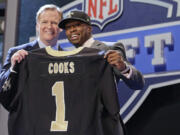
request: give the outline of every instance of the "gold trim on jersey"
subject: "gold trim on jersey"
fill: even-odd
[[[58,51],[53,49],[49,46],[45,48],[47,53],[50,55],[55,56],[67,56],[76,54],[80,52],[84,47],[80,47],[71,51]]]

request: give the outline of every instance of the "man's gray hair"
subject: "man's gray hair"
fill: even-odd
[[[58,11],[60,18],[61,16],[61,20],[63,18],[61,9],[57,6],[53,4],[47,4],[41,7],[40,8],[36,14],[36,24],[38,21],[40,16],[44,11],[49,10],[57,10],[57,13]]]

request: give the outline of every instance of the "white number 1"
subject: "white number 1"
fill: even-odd
[[[56,97],[56,116],[55,121],[52,121],[51,123],[51,127],[50,131],[67,131],[68,123],[68,121],[65,121],[65,108],[64,93],[64,82],[60,81],[59,81],[55,83],[52,88],[52,95]]]

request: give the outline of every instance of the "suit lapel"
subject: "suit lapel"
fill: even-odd
[[[38,49],[39,47],[38,41],[36,40],[32,42],[30,50]]]

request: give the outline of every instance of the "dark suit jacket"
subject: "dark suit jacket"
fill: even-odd
[[[129,67],[132,69],[132,73],[130,77],[130,78],[125,77],[120,71],[115,68],[113,69],[115,74],[118,79],[122,79],[126,84],[129,88],[134,89],[142,89],[144,85],[144,79],[141,73],[132,65],[127,61],[125,50],[124,45],[118,42],[117,42],[114,44],[110,46],[109,46],[104,43],[97,40],[96,39],[94,43],[93,43],[91,47],[94,48],[107,51],[108,50],[118,50],[121,54]]]
[[[37,40],[34,41],[29,43],[28,43],[18,46],[10,48],[8,52],[7,56],[4,62],[4,64],[1,71],[0,76],[0,92],[1,90],[3,85],[5,81],[8,77],[10,73],[11,62],[11,58],[14,53],[21,49],[23,49],[27,51],[33,50],[39,48],[39,46]]]

